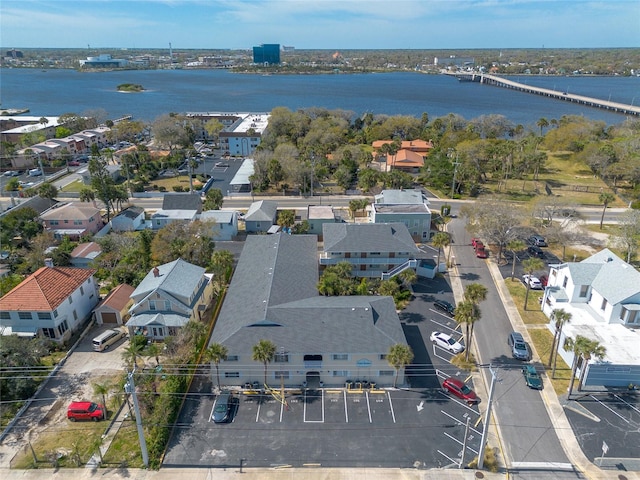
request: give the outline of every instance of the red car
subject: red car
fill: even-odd
[[[451,377],[446,379],[443,383],[443,388],[455,396],[465,401],[470,404],[476,403],[478,402],[478,398],[473,390],[470,389],[465,383],[458,379]]]
[[[483,259],[487,259],[487,254],[484,246],[482,243],[478,243],[477,245],[476,243],[475,249],[476,257]]]
[[[106,411],[103,405],[87,401],[74,401],[69,404],[67,412],[67,418],[74,423],[77,420],[89,420],[98,421],[106,418]]]
[[[482,241],[478,238],[474,237],[471,239],[471,243],[474,248],[476,248],[479,246],[484,247],[484,245]]]
[[[542,287],[546,287],[548,283],[548,279],[547,275],[543,275],[539,277],[539,279],[541,283]]]

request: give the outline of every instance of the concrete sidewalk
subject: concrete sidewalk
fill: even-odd
[[[45,479],[64,480],[77,480],[101,478],[115,479],[122,478],[129,480],[172,480],[178,478],[193,480],[286,480],[290,479],[319,480],[446,480],[471,480],[480,479],[495,480],[508,478],[504,473],[498,474],[473,470],[445,469],[422,470],[414,469],[355,468],[351,469],[287,468],[253,469],[243,468],[242,472],[237,468],[217,469],[206,468],[194,469],[184,468],[153,471],[121,468],[92,470],[93,469],[42,469],[25,471],[21,470],[0,470],[0,474],[3,480],[41,480]]]

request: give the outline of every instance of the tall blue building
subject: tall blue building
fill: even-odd
[[[257,64],[280,64],[280,44],[263,44],[262,45],[253,47],[253,62]]]

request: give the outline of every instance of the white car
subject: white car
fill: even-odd
[[[527,274],[523,276],[523,283],[528,284],[531,290],[532,289],[539,290],[543,289],[542,283],[541,282],[539,278],[532,275]]]
[[[430,341],[436,345],[451,352],[456,354],[460,353],[464,351],[464,346],[457,341],[449,335],[445,333],[436,331],[432,333],[430,337]]]

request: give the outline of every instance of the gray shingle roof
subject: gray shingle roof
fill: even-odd
[[[614,305],[622,302],[640,292],[640,273],[631,266],[618,257],[608,249],[603,250],[579,263],[584,266],[588,265],[599,269],[591,284],[592,288],[601,294],[609,303]]]
[[[338,223],[327,223],[323,225],[324,252],[409,252],[417,254],[419,251],[406,226],[400,223],[360,224]]]
[[[158,266],[158,276],[154,276],[154,270],[152,269],[134,291],[132,297],[137,299],[142,298],[155,290],[160,289],[173,296],[189,298],[193,294],[205,272],[204,268],[189,263],[181,259],[178,259],[172,262]]]
[[[252,203],[244,218],[245,218],[245,221],[272,221],[275,217],[277,210],[277,202],[273,201],[264,200]]]
[[[407,343],[391,297],[371,296],[324,297],[317,294],[318,271],[316,237],[308,235],[288,235],[280,233],[272,236],[253,236],[248,238],[211,338],[210,343],[222,343],[232,351],[243,351],[249,349],[261,339],[268,339],[291,352],[328,352],[359,353],[386,352],[391,345],[398,343]]]
[[[135,206],[131,206],[126,209],[121,211],[117,216],[118,217],[125,217],[134,220],[144,212],[144,208]]]
[[[202,211],[202,201],[199,193],[193,193],[195,194],[177,192],[175,193],[165,193],[163,199],[162,210],[195,210],[200,214]]]
[[[392,189],[390,190],[384,190],[379,194],[375,196],[375,203],[401,205],[429,203],[420,190],[414,189],[403,190]]]

